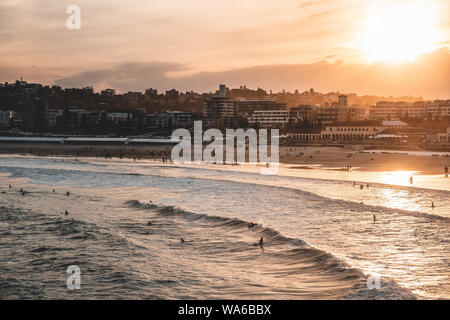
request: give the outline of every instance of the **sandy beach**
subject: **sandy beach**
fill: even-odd
[[[287,164],[292,164],[291,169],[317,169],[339,171],[347,171],[350,165],[352,171],[415,171],[419,174],[431,175],[444,173],[444,167],[450,167],[450,152],[412,151],[401,151],[365,150],[360,146],[336,147],[316,146],[280,147],[280,163]],[[172,145],[138,145],[134,146],[126,145],[64,145],[45,143],[28,144],[18,143],[0,144],[0,153],[42,156],[81,157],[105,157],[118,158],[161,159],[170,160]]]
[[[372,150],[366,151],[359,151],[345,150],[344,148],[334,147],[280,147],[280,163],[292,164],[293,169],[297,168],[299,169],[318,168],[333,170],[347,170],[347,166],[351,166],[352,171],[417,171],[422,174],[443,174],[445,166],[450,167],[450,152],[446,153],[430,152],[424,152],[419,155],[414,152],[408,153],[400,153],[394,150],[381,152]]]

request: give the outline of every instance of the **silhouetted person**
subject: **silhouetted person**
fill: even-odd
[[[180,239],[181,243],[184,243],[186,241],[182,238]]]
[[[53,189],[53,193],[55,193],[55,189]]]
[[[413,177],[411,176],[409,180],[411,185],[412,183],[413,185]]]
[[[9,185],[9,189],[13,188],[11,187],[13,186]]]
[[[373,221],[375,224],[376,220],[376,216],[377,215],[373,214]]]
[[[25,196],[25,191],[22,191],[22,196]]]
[[[263,237],[261,237],[259,241],[259,246],[261,246],[262,248],[263,244]]]
[[[23,188],[21,188],[20,190],[21,194],[23,192]]]
[[[152,222],[149,221],[147,224],[148,226],[152,226]]]
[[[68,190],[66,193],[67,198],[68,197],[70,196],[70,192]]]
[[[445,166],[445,177],[448,178],[448,168],[449,167]]]
[[[360,185],[360,189],[363,189],[364,187],[364,185]]]
[[[66,216],[70,215],[69,214],[67,210],[65,210],[65,214],[64,212],[65,216]]]
[[[434,202],[432,202],[431,207],[433,210],[435,207]]]

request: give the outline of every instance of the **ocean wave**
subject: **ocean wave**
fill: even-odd
[[[261,224],[247,221],[236,218],[231,218],[190,212],[174,206],[159,206],[155,204],[143,203],[137,200],[129,200],[124,203],[130,207],[151,210],[157,214],[166,217],[180,217],[189,221],[199,221],[211,228],[226,228],[244,232],[255,233],[264,238],[264,247],[276,248],[275,252],[270,253],[271,258],[277,259],[278,263],[282,263],[295,266],[290,272],[300,276],[304,273],[314,273],[338,281],[351,282],[352,288],[345,298],[350,299],[416,299],[416,296],[407,289],[400,286],[393,279],[382,277],[379,278],[380,284],[380,288],[374,290],[368,287],[367,283],[370,276],[365,274],[362,270],[352,267],[342,260],[330,253],[311,246],[301,239],[283,236],[279,231]]]

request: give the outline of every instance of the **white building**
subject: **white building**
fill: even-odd
[[[288,123],[289,119],[289,110],[255,110],[252,115],[249,119],[249,124],[258,124],[262,128],[282,128]]]

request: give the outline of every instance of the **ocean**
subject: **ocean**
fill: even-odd
[[[263,176],[252,166],[198,165],[180,166],[152,161],[112,160],[89,158],[67,158],[3,155],[0,159],[0,299],[442,299],[450,299],[450,181],[442,176],[415,176],[414,186],[407,185],[411,172],[382,173],[346,172],[293,169],[289,166],[282,166],[277,176]],[[67,268],[74,265],[80,268],[80,289],[69,290]],[[262,236],[264,245],[257,244]]]

